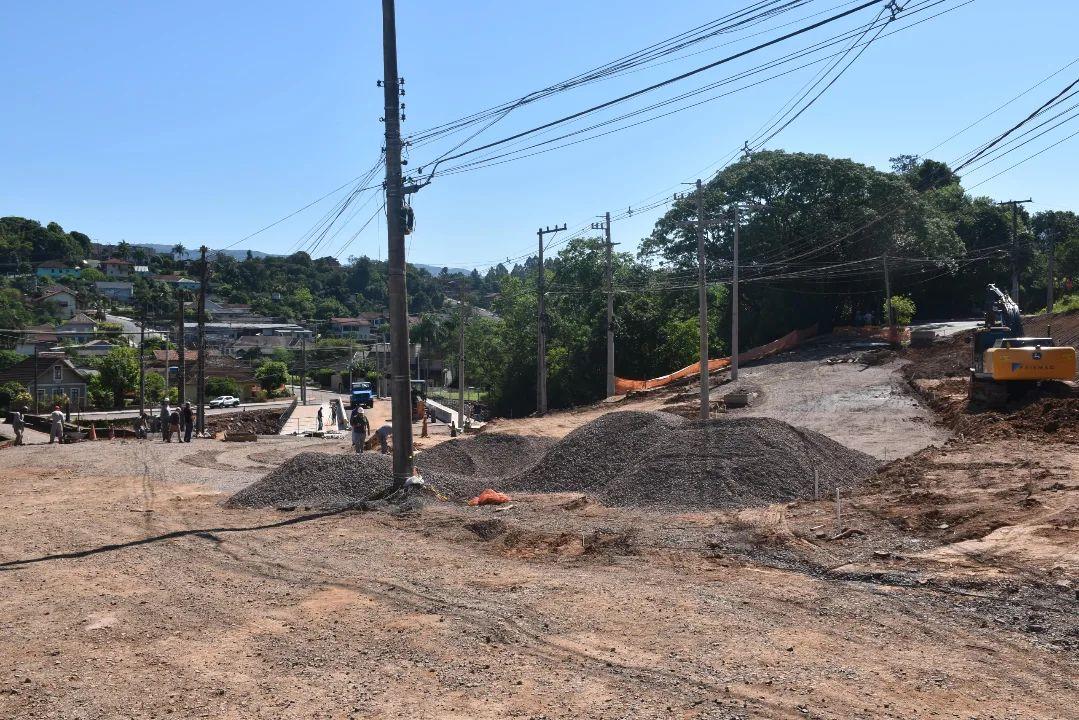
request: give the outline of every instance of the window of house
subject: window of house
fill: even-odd
[[[53,366],[53,382],[58,383],[62,382],[63,376],[63,370],[62,365],[58,364]]]

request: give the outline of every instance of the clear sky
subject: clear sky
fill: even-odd
[[[227,246],[366,171],[377,158],[381,142],[381,11],[377,0],[316,2],[50,2],[1,4],[0,63],[6,100],[0,126],[0,214],[53,220],[103,241]],[[886,168],[891,155],[924,151],[1078,56],[1079,5],[1072,0],[977,0],[941,17],[877,41],[821,99],[768,147],[827,153]],[[566,222],[572,228],[607,210],[618,211],[686,181],[737,148],[811,76],[811,68],[722,99],[591,142],[479,171],[437,178],[415,198],[417,230],[410,240],[409,261],[472,267],[523,253],[534,244],[536,226]],[[406,134],[512,99],[709,20],[750,2],[555,0],[538,2],[398,0],[400,71],[407,78]],[[1032,209],[1079,208],[1079,136],[976,189],[999,199],[1034,197]],[[673,75],[782,32],[778,32],[560,95],[510,115],[475,141],[495,139]],[[1079,63],[932,154],[947,161],[998,133],[1079,75]],[[236,247],[287,253],[339,196],[334,197]],[[384,222],[377,219],[347,247],[343,244],[372,212],[374,202],[316,254],[385,256]],[[613,235],[629,250],[649,230],[660,209],[616,223]],[[1071,124],[963,181],[969,186],[1078,128]],[[747,60],[705,73],[676,87],[686,90],[756,64]],[[776,23],[851,4],[842,0],[817,0]],[[831,33],[823,30],[782,47],[793,50]],[[413,164],[427,159],[444,145],[413,150]],[[963,2],[950,0],[922,16]]]

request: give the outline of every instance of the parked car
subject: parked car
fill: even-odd
[[[239,398],[232,396],[219,396],[209,402],[209,407],[214,408],[239,407],[241,403]]]

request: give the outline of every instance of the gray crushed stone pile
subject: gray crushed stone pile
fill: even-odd
[[[750,417],[692,422],[666,413],[610,413],[566,436],[552,447],[538,463],[504,482],[506,489],[588,493],[610,506],[666,507],[692,509],[738,508],[814,497],[814,472],[822,495],[832,493],[836,485],[849,488],[873,473],[879,464],[873,457],[846,447],[822,435],[774,419]]]
[[[321,509],[338,509],[352,506],[381,496],[393,483],[391,456],[374,453],[352,454],[330,454],[306,451],[297,455],[269,473],[263,478],[231,496],[225,504],[230,507],[307,507]],[[482,481],[450,473],[425,470],[423,474],[426,483],[443,495],[455,500],[464,500],[478,494],[483,488]]]
[[[467,438],[457,438],[439,444],[417,455],[415,463],[425,474],[428,469],[473,477],[502,478],[534,464],[555,442],[548,438],[494,433]]]

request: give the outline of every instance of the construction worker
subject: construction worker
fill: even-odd
[[[179,409],[172,408],[166,423],[167,428],[166,433],[166,442],[171,442],[172,435],[175,434],[179,443],[181,441],[180,430],[180,414]]]
[[[167,442],[170,440],[170,423],[171,411],[167,399],[162,402],[161,410],[159,416],[160,428],[162,435],[162,439]]]
[[[50,423],[50,439],[49,444],[53,444],[54,441],[62,443],[63,438],[64,415],[59,404],[56,404],[53,411],[49,416]]]
[[[384,423],[376,432],[379,443],[381,454],[388,454],[388,440],[392,434],[392,427],[391,423]]]
[[[25,414],[29,412],[26,406],[12,412],[10,419],[15,435],[14,445],[19,446],[24,444],[23,438],[25,426]]]
[[[181,418],[184,428],[183,442],[190,443],[191,439],[194,422],[194,412],[189,402],[184,402],[181,414]]]
[[[361,408],[354,409],[350,418],[350,422],[352,433],[352,444],[356,453],[361,453],[364,451],[368,433],[369,433],[369,422]]]
[[[324,425],[324,419],[323,408],[320,404],[317,414],[317,430],[322,432]]]

